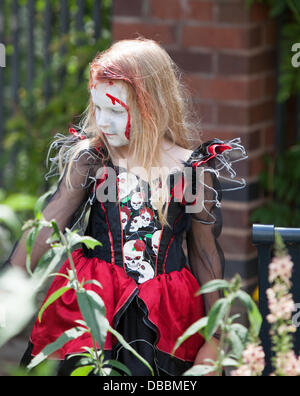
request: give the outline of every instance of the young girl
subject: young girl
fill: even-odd
[[[83,245],[72,253],[79,280],[97,279],[104,289],[90,283],[86,287],[98,293],[104,301],[109,322],[152,366],[156,375],[178,375],[207,358],[217,358],[218,333],[209,344],[198,334],[191,337],[171,356],[176,341],[190,325],[208,313],[211,307],[220,296],[216,293],[195,297],[200,285],[223,276],[224,258],[216,239],[221,231],[221,216],[220,211],[221,187],[218,179],[234,180],[237,189],[245,185],[244,180],[236,180],[231,163],[247,157],[239,139],[224,142],[216,138],[191,150],[191,130],[188,124],[187,109],[183,96],[177,69],[165,50],[152,40],[138,39],[117,42],[108,50],[98,54],[90,65],[90,77],[89,82],[90,100],[85,116],[78,127],[69,129],[69,137],[58,134],[50,149],[59,149],[57,156],[53,158],[50,174],[54,174],[58,166],[61,176],[57,188],[42,213],[47,220],[55,218],[61,230],[66,228],[79,229],[103,243],[92,250]],[[30,339],[29,346],[23,358],[24,365],[68,329],[75,326],[75,320],[82,319],[74,291],[70,290],[45,310],[41,324],[36,320]],[[105,356],[123,362],[135,376],[150,375],[149,369],[108,334],[105,345]],[[86,334],[69,342],[59,352],[60,363],[59,374],[71,373],[74,361],[65,359],[71,354],[81,352],[83,347],[92,347],[92,341]],[[45,242],[52,232],[44,227],[33,248],[32,263],[33,268],[49,247]],[[26,253],[24,238],[13,251],[9,260],[12,265],[24,266]],[[46,298],[67,282],[63,276],[56,276]],[[70,264],[67,259],[59,272],[66,274]],[[184,232],[186,236],[187,257],[183,248]],[[85,221],[90,209],[87,227]]]

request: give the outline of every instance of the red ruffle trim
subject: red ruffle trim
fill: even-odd
[[[83,254],[82,249],[77,249],[72,254],[79,280],[86,280],[96,279],[102,284],[103,290],[93,284],[87,284],[85,287],[98,293],[105,303],[107,318],[112,326],[114,317],[135,293],[143,300],[148,310],[148,319],[156,326],[158,334],[158,341],[156,346],[160,351],[170,354],[177,340],[190,325],[204,316],[204,306],[201,296],[194,297],[200,286],[188,268],[166,274],[161,274],[142,284],[137,284],[122,268],[98,258],[86,258]],[[69,290],[60,298],[47,308],[43,315],[41,324],[36,320],[30,339],[34,346],[32,354],[37,355],[47,345],[55,341],[62,333],[76,325],[75,320],[83,320],[76,299],[75,290]],[[184,342],[177,350],[174,356],[185,361],[194,361],[197,353],[205,340],[197,333]],[[83,346],[92,347],[92,340],[88,333],[67,343],[55,354],[55,358],[64,359],[66,355],[81,352]],[[66,285],[67,281],[64,277],[56,276],[47,294],[45,300],[58,289]],[[116,342],[115,337],[108,333],[104,348],[110,351]],[[67,259],[59,273],[65,273],[70,266]]]

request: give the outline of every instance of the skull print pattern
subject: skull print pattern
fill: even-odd
[[[138,182],[138,177],[134,174],[121,170],[117,177],[119,187],[119,191],[121,218],[123,234],[123,248],[124,262],[127,274],[133,278],[138,283],[143,283],[150,279],[154,278],[156,257],[157,257],[160,237],[161,233],[161,224],[158,219],[156,209],[151,205],[151,196],[149,201],[145,201],[145,196],[150,196],[150,190],[149,185],[146,181],[142,180],[141,188]],[[144,188],[148,188],[148,195],[145,194]]]

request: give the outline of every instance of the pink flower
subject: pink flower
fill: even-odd
[[[300,374],[300,358],[297,358],[294,352],[290,351],[286,353],[279,353],[277,356],[277,360],[276,365],[277,367],[284,376],[299,376]]]
[[[291,258],[288,254],[287,256],[278,257],[274,257],[271,262],[269,266],[269,282],[271,283],[277,278],[279,278],[289,286],[293,267],[293,261],[292,263]]]
[[[291,319],[292,313],[295,309],[295,305],[293,300],[293,296],[290,294],[283,295],[280,299],[277,299],[273,289],[268,289],[266,292],[268,299],[268,305],[270,313],[267,317],[268,323],[274,323],[279,320],[287,320]]]
[[[258,345],[254,344],[249,344],[242,354],[242,358],[243,364],[236,370],[232,372],[232,376],[257,376],[261,375],[264,369],[265,365],[265,354],[262,347]]]
[[[231,376],[233,376],[244,377],[244,376],[248,377],[252,376],[251,370],[248,366],[244,365],[243,365],[238,368],[238,369],[231,372]]]

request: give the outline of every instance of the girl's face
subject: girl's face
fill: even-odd
[[[95,113],[96,123],[107,139],[109,144],[116,147],[127,145],[130,137],[130,117],[129,108],[127,104],[127,96],[128,96],[126,87],[118,81],[105,81],[103,82],[98,82],[92,85],[91,91],[91,95],[95,108]]]

